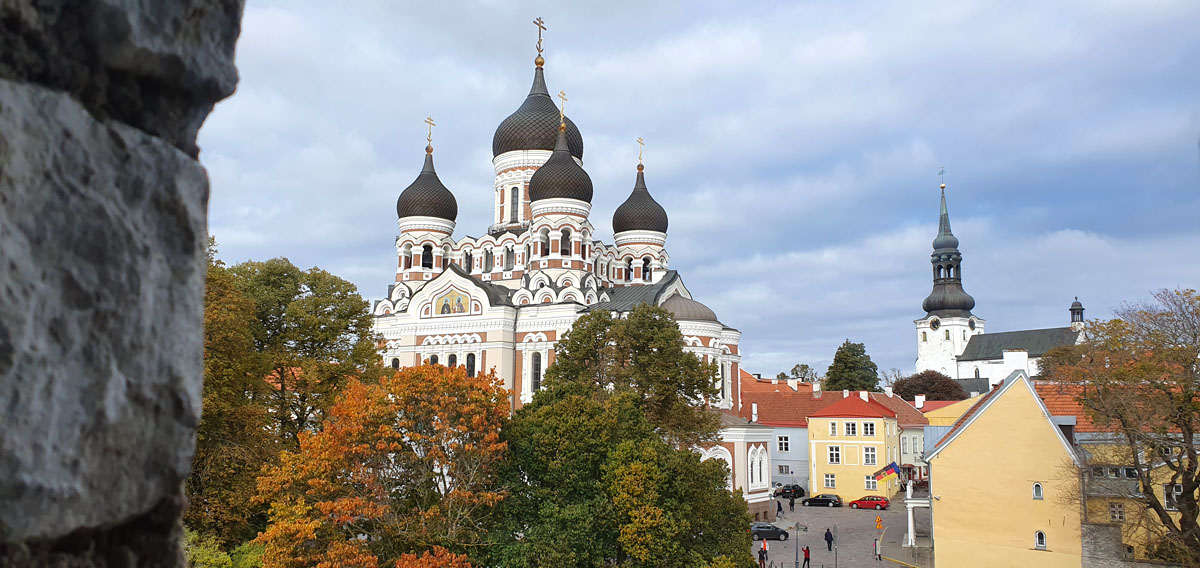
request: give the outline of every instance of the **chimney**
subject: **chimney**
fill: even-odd
[[[870,402],[869,399],[869,392],[867,391],[859,391],[859,395],[861,399],[865,402]]]
[[[919,395],[915,395],[914,406],[918,410],[922,409],[925,403],[926,399],[926,395],[921,394]]]
[[[843,389],[843,398],[848,398],[849,396],[849,390],[847,389]]]
[[[761,380],[761,373],[754,373],[753,376],[754,376],[756,380]]]
[[[893,388],[889,386],[884,387],[884,389],[885,394],[889,397],[889,398],[894,396],[893,392]]]
[[[752,405],[752,413],[751,422],[758,422],[758,405],[756,401]]]
[[[797,391],[798,389],[799,380],[795,379],[787,379],[786,383],[793,391]]]
[[[778,384],[778,378],[772,378],[771,380],[771,384],[776,385]]]
[[[820,381],[813,381],[813,388],[814,398],[820,398],[822,393],[822,386]]]

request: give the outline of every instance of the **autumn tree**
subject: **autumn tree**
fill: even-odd
[[[1146,534],[1155,536],[1153,542],[1142,543],[1162,557],[1195,566],[1200,560],[1200,503],[1196,502],[1200,485],[1200,452],[1197,448],[1200,407],[1200,295],[1193,289],[1155,291],[1151,301],[1123,306],[1112,320],[1088,322],[1079,343],[1054,349],[1041,360],[1044,378],[1074,388],[1078,400],[1099,428],[1113,432],[1113,440],[1123,447],[1122,456],[1136,473],[1142,490],[1127,497],[1145,506],[1146,517],[1156,522]]]
[[[691,443],[714,438],[718,427],[715,414],[703,408],[703,400],[715,394],[712,369],[682,349],[682,338],[670,314],[656,307],[640,306],[624,319],[613,319],[606,311],[583,316],[559,343],[555,364],[548,368],[543,390],[517,412],[503,432],[509,449],[500,474],[508,495],[497,514],[487,565],[535,567],[666,566],[706,566],[723,558],[729,565],[746,566],[750,541],[746,528],[750,521],[745,501],[728,490],[729,471],[720,459],[701,462]]]
[[[254,356],[253,332],[254,304],[238,289],[235,276],[215,257],[215,245],[210,239],[204,315],[204,361],[203,412],[197,429],[196,448],[191,471],[185,486],[190,505],[184,512],[184,522],[203,536],[206,542],[211,538],[220,546],[230,547],[252,538],[266,525],[265,508],[248,505],[255,493],[255,479],[261,468],[275,456],[278,450],[273,443],[267,427],[270,421],[265,404],[267,385],[263,380],[264,370]]]
[[[277,437],[290,449],[296,449],[300,432],[314,429],[319,424],[337,392],[348,377],[358,377],[369,382],[376,380],[382,373],[368,304],[358,293],[353,284],[318,268],[302,271],[283,257],[261,262],[245,262],[231,267],[239,289],[253,304],[252,331],[256,357],[266,371],[265,377],[273,387],[269,392],[269,401],[277,426]]]
[[[270,504],[271,524],[257,541],[265,545],[264,568],[315,566],[374,566],[425,561],[405,555],[446,548],[459,554],[477,549],[483,542],[482,520],[504,495],[494,484],[495,472],[506,447],[499,434],[509,411],[507,393],[493,374],[468,377],[464,370],[435,366],[410,367],[371,384],[350,380],[318,432],[300,431],[298,452],[284,452],[278,466],[270,468],[258,481],[258,501]],[[461,563],[415,564],[458,567]]]
[[[826,390],[854,390],[879,391],[878,383],[879,379],[878,368],[866,352],[864,344],[851,342],[847,339],[837,350],[831,364],[828,369],[822,386]]]
[[[939,372],[931,370],[925,370],[895,381],[892,386],[894,393],[904,399],[910,401],[914,400],[916,395],[925,395],[927,400],[936,401],[956,401],[968,398],[966,393],[958,382]]]

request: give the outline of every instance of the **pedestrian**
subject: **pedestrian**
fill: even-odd
[[[783,510],[782,502],[777,500],[776,502],[777,506],[777,515],[782,516]]]
[[[810,559],[810,551],[809,546],[805,545],[802,550],[803,554],[803,562],[801,568],[811,568]]]
[[[795,499],[794,495],[790,497],[789,498],[789,512],[794,512]]]
[[[828,550],[832,552],[832,548],[834,541],[834,537],[830,529],[827,528],[824,538],[827,543]]]
[[[765,539],[762,542],[762,546],[758,552],[759,568],[766,568],[766,564],[768,559],[768,555],[769,547]]]

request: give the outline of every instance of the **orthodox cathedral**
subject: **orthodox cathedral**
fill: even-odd
[[[375,331],[383,337],[382,353],[385,363],[397,368],[427,363],[464,367],[467,373],[494,372],[509,391],[514,410],[529,401],[540,386],[545,369],[554,362],[556,343],[580,317],[596,309],[620,315],[640,304],[659,305],[674,314],[689,351],[719,368],[720,394],[709,404],[724,411],[720,444],[700,450],[704,458],[725,459],[731,470],[730,488],[742,488],[753,513],[767,519],[770,430],[735,417],[739,397],[740,331],[723,324],[712,310],[693,299],[680,274],[670,269],[667,248],[668,215],[648,189],[640,157],[632,176],[632,190],[613,215],[614,244],[598,241],[590,215],[594,186],[583,166],[584,141],[578,126],[556,106],[547,87],[540,38],[532,85],[523,103],[497,126],[493,139],[493,221],[482,235],[454,238],[458,209],[455,194],[439,180],[430,137],[420,174],[397,198],[396,274],[385,299],[374,303]]]

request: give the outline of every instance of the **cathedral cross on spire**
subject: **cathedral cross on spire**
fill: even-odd
[[[436,125],[431,117],[427,116],[427,118],[423,122],[428,125],[427,143],[431,146],[432,136],[432,128]]]
[[[568,100],[566,96],[564,91],[560,90],[557,96],[560,98],[560,125],[565,125],[565,102]]]
[[[938,173],[942,189],[946,188],[945,187],[944,180],[944,176],[945,170],[943,165],[939,169]]]
[[[642,155],[644,147],[644,141],[642,137],[638,137],[637,142],[639,146],[639,152],[638,156],[639,164],[641,164],[643,159]]]
[[[542,18],[539,17],[532,21],[538,29],[538,40],[536,45],[536,49],[539,55],[543,54],[542,39],[542,32],[547,29]]]

